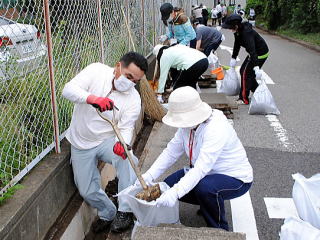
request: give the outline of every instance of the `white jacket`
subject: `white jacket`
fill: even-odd
[[[70,126],[67,131],[66,136],[68,140],[75,148],[82,149],[90,149],[97,146],[107,138],[115,136],[111,125],[100,117],[97,113],[94,107],[86,103],[87,97],[91,94],[101,97],[106,97],[109,93],[109,97],[120,111],[114,110],[115,116],[114,120],[117,124],[124,139],[127,144],[130,144],[132,139],[136,119],[137,120],[141,110],[141,100],[139,94],[134,87],[126,92],[112,91],[112,82],[114,78],[114,69],[106,65],[99,63],[93,63],[85,68],[69,82],[64,87],[62,95],[69,100],[75,103],[73,114]],[[106,111],[101,114],[112,120],[113,117],[113,111]]]
[[[217,110],[213,110],[211,117],[206,121],[200,124],[196,130],[194,138],[192,163],[194,167],[189,170],[180,180],[175,186],[178,192],[179,199],[193,189],[201,179],[207,175],[216,174],[224,174],[238,179],[246,183],[252,182],[253,178],[253,171],[247,157],[246,152],[235,131],[221,111]],[[147,172],[151,175],[154,180],[158,178],[162,173],[176,162],[184,152],[189,156],[189,147],[190,129],[179,128],[174,137]],[[187,161],[185,165],[190,165]]]

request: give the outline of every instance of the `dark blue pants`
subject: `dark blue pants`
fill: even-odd
[[[240,196],[247,192],[251,186],[252,183],[243,183],[242,181],[226,175],[218,174],[208,175],[201,180],[188,194],[179,199],[180,201],[196,205],[200,205],[200,210],[203,215],[208,227],[220,228],[224,229],[228,231],[228,224],[225,217],[225,213],[224,200],[229,200]],[[174,173],[165,179],[164,181],[171,187],[181,179],[184,175],[184,170],[182,169]]]
[[[208,57],[210,55],[211,51],[215,52],[217,48],[218,48],[222,41],[223,40],[218,40],[220,41],[211,44],[207,46],[204,50],[204,54]]]

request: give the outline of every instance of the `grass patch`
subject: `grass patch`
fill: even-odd
[[[11,198],[16,191],[23,188],[24,187],[20,184],[16,184],[16,185],[9,188],[8,189],[3,195],[4,196],[0,196],[0,206],[4,204],[7,199]]]
[[[281,27],[283,28],[278,29],[275,33],[289,37],[295,39],[304,41],[315,45],[320,46],[320,33],[302,33],[294,29],[287,28]],[[257,17],[256,21],[257,25],[267,29],[268,29],[267,26],[266,20],[265,22],[264,19],[260,17]]]
[[[284,35],[295,39],[302,40],[309,43],[320,46],[320,33],[308,33],[306,34],[300,33],[292,29],[285,29],[276,31],[278,33],[282,35]]]

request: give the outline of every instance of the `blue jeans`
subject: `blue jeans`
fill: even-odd
[[[87,203],[98,211],[98,215],[101,219],[111,221],[115,216],[117,211],[116,207],[108,197],[103,189],[101,189],[101,177],[97,167],[98,159],[113,165],[115,167],[117,176],[119,180],[118,187],[118,192],[119,192],[131,185],[136,181],[136,176],[128,160],[129,159],[124,160],[113,153],[113,146],[116,138],[112,137],[105,140],[96,147],[89,149],[81,150],[71,146],[71,159],[74,176],[74,180],[80,194]],[[131,212],[131,210],[127,203],[119,201],[119,211],[127,212]]]
[[[228,231],[228,224],[225,217],[225,213],[224,200],[229,200],[240,196],[244,194],[248,191],[252,184],[253,183],[245,183],[235,178],[226,175],[220,174],[214,174],[212,175],[208,175],[201,179],[197,185],[186,195],[179,199],[180,201],[196,205],[200,205],[200,210],[203,215],[208,227],[220,228],[224,229]],[[171,187],[181,179],[185,175],[183,169],[181,169],[171,175],[164,180],[167,184]]]

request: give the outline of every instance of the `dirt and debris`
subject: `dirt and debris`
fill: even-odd
[[[155,185],[147,188],[149,189],[145,190],[144,190],[136,194],[135,197],[139,199],[144,200],[148,202],[150,202],[159,198],[161,194],[160,185],[158,184]]]

